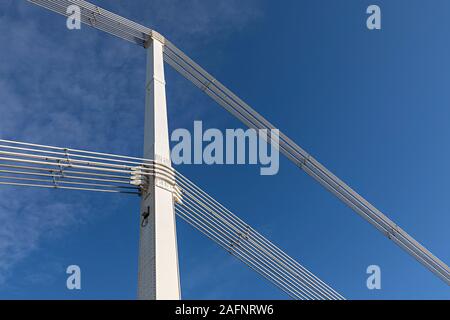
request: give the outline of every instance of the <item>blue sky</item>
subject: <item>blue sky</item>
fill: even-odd
[[[382,10],[382,31],[368,31],[365,24],[368,1],[337,1],[193,0],[125,1],[97,0],[97,4],[159,31],[392,219],[446,263],[450,262],[449,138],[450,134],[450,45],[448,41],[450,10],[449,1],[376,1]],[[79,31],[67,31],[64,18],[23,1],[3,0],[0,4],[0,98],[0,134],[1,138],[137,156],[142,155],[145,66],[145,50],[85,26]],[[256,166],[180,166],[179,170],[346,297],[352,299],[450,299],[450,290],[446,285],[283,157],[277,176],[260,176]],[[139,217],[139,198],[72,192],[48,191],[2,187],[0,191],[0,298],[49,299],[135,299],[137,290],[137,260]],[[177,221],[182,295],[186,299],[285,299],[285,295],[182,221]],[[192,128],[193,120],[203,120],[204,126],[224,129],[241,127],[240,123],[167,66],[167,91],[170,128]],[[80,265],[82,272],[82,291],[67,291],[65,268],[71,264]],[[380,265],[382,272],[382,290],[372,292],[366,288],[366,267],[372,264]]]

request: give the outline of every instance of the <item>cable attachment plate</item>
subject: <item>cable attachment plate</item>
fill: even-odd
[[[131,173],[130,184],[136,186],[140,187],[142,189],[146,189],[148,184],[148,176],[147,178],[142,170],[144,168],[141,166],[137,166],[132,168],[131,169]]]
[[[147,163],[141,166],[136,167],[132,168],[131,184],[138,186],[145,190],[148,188],[149,183],[149,179],[153,179],[155,186],[159,187],[172,193],[174,202],[178,204],[182,204],[182,199],[183,197],[182,190],[176,182],[175,173],[174,169],[167,165],[159,162],[154,161],[151,163]]]

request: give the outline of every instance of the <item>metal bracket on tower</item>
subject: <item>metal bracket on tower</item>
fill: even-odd
[[[149,48],[153,40],[155,40],[159,42],[164,46],[165,45],[167,41],[164,36],[163,36],[159,33],[153,30],[152,29],[149,37],[144,43],[144,48]]]
[[[138,166],[131,168],[132,172],[130,182],[130,184],[137,186],[141,188],[141,190],[146,191],[148,187],[150,178],[153,178],[155,182],[155,185],[168,191],[172,192],[174,201],[175,203],[182,204],[182,197],[183,199],[182,189],[177,185],[175,175],[175,171],[170,167],[164,164],[155,162],[151,164],[146,164],[142,166]]]

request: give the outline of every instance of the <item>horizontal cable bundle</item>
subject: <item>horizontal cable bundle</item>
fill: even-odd
[[[133,166],[121,164],[114,157],[106,158],[95,156],[97,153],[18,142],[7,140],[0,140],[0,184],[9,185],[82,190],[90,191],[135,194],[141,193],[139,187],[131,184],[132,180]]]
[[[305,268],[269,241],[180,173],[173,169],[152,160],[111,154],[48,146],[0,139],[0,185],[6,185],[104,192],[112,192],[130,194],[138,194],[147,187],[149,178],[163,179],[174,187],[175,208],[178,216],[271,282],[294,299],[325,299],[336,300],[344,298]]]

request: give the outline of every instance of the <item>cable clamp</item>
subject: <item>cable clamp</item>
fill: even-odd
[[[203,84],[202,88],[199,88],[203,91],[206,92],[207,88],[208,90],[209,88],[212,84],[215,84],[216,80],[214,77],[212,80],[208,80],[207,84],[201,83]]]
[[[155,161],[155,162],[131,168],[132,171],[131,174],[130,184],[140,187],[144,191],[148,189],[149,179],[154,179],[155,186],[159,187],[168,191],[172,193],[173,197],[173,201],[178,204],[182,204],[183,192],[179,185],[176,183],[175,172],[170,166]]]
[[[91,12],[91,16],[93,17],[88,17],[88,19],[92,27],[95,27],[96,25],[97,20],[96,17],[98,14],[95,12]]]
[[[250,227],[251,226],[247,225],[244,232],[239,232],[239,235],[241,239],[248,240],[249,238]]]
[[[59,171],[60,173],[62,178],[64,178],[65,173],[62,165],[60,160],[57,160],[58,168],[59,166]],[[51,170],[52,174],[54,171],[55,170]]]

